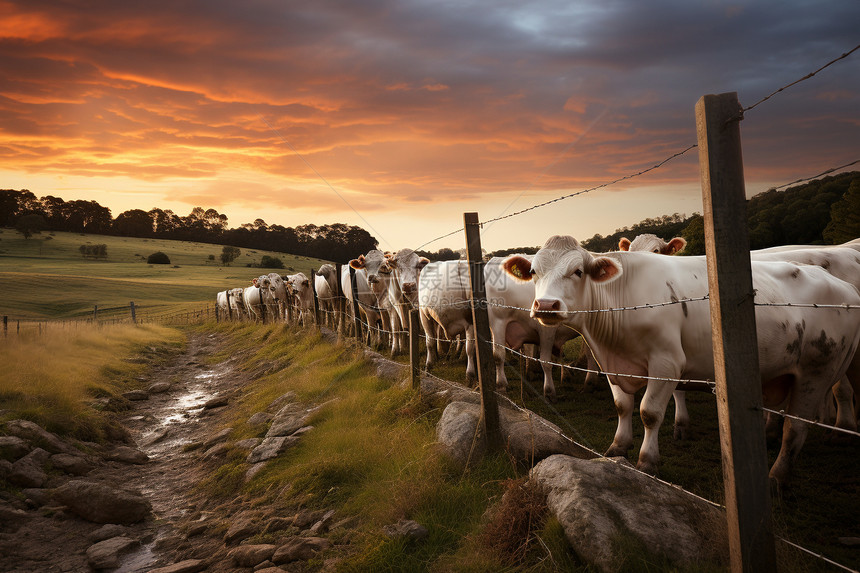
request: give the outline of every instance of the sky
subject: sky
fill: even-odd
[[[198,205],[228,215],[230,228],[257,220],[287,226],[341,222],[364,227],[387,249],[463,247],[463,233],[429,242],[462,226],[464,212],[477,211],[482,221],[637,173],[696,143],[694,104],[704,94],[735,92],[746,107],[860,45],[860,2],[849,0],[794,0],[743,2],[673,0],[481,0],[423,0],[218,1],[0,0],[0,188],[28,189],[38,196],[96,200],[117,215],[126,209],[170,209],[182,216]],[[860,50],[747,112],[741,126],[747,196],[860,159]],[[584,239],[665,214],[702,212],[697,150],[693,149],[652,172],[484,226],[481,240],[487,250],[541,244],[553,233]]]

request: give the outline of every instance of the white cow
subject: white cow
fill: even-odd
[[[218,311],[221,316],[228,316],[229,304],[228,295],[228,291],[219,291],[216,295],[216,304]]]
[[[227,290],[218,292],[216,296],[216,302],[222,319],[232,318],[233,320],[237,320],[241,319],[243,312],[236,311],[241,307],[244,311],[243,297],[242,296],[244,289],[237,288]]]
[[[323,264],[316,272],[314,278],[314,287],[316,291],[320,310],[324,312],[323,322],[327,322],[331,327],[338,330],[341,323],[341,317],[340,310],[342,306],[341,300],[337,295],[337,279],[335,266],[330,264]]]
[[[244,289],[243,294],[243,301],[249,317],[253,320],[259,320],[267,322],[271,322],[277,314],[277,300],[275,294],[275,288],[267,275],[262,275],[252,280],[253,285]]]
[[[389,299],[397,312],[401,331],[408,331],[410,327],[409,320],[409,309],[418,308],[418,279],[423,268],[430,262],[427,258],[419,256],[414,250],[407,248],[397,250],[388,261],[393,270],[393,279],[389,284]],[[395,352],[406,351],[408,347],[408,340],[406,334],[393,335],[397,340],[393,343],[397,345]]]
[[[265,275],[270,279],[277,307],[272,310],[276,312],[279,320],[284,320],[286,313],[286,308],[289,303],[289,295],[287,286],[282,276],[274,272]]]
[[[314,309],[313,302],[313,293],[308,277],[302,272],[283,277],[292,295],[290,302],[299,313],[298,318],[303,326],[307,326],[312,322]]]
[[[665,379],[713,379],[715,372],[708,301],[689,302],[629,312],[581,312],[703,297],[708,291],[705,257],[655,257],[646,253],[617,252],[597,256],[583,249],[573,237],[552,236],[531,262],[517,255],[505,260],[505,269],[515,277],[534,281],[536,294],[531,314],[546,325],[569,324],[583,335],[604,370],[608,371],[620,423],[608,455],[624,455],[632,445],[633,393],[647,387],[639,409],[646,431],[637,467],[655,473],[659,459],[657,436],[674,383],[661,380],[649,382],[643,376]],[[757,306],[756,311],[760,371],[764,404],[773,407],[788,401],[787,413],[806,418],[812,417],[829,389],[847,372],[860,374],[860,360],[854,358],[860,339],[860,314],[855,310],[778,306]],[[854,287],[832,276],[819,267],[780,262],[751,261],[756,303],[810,303],[860,306],[860,295]],[[807,424],[794,419],[786,419],[780,453],[769,475],[779,483],[785,483],[807,433]]]
[[[401,336],[394,334],[402,329],[401,318],[396,308],[399,301],[389,297],[389,291],[393,282],[398,291],[393,275],[393,268],[390,263],[392,255],[384,253],[378,250],[372,250],[367,253],[349,261],[349,265],[354,269],[364,271],[369,287],[374,299],[372,303],[381,321],[383,330],[391,334],[391,351],[393,356],[401,351]]]
[[[381,315],[376,305],[376,295],[372,292],[367,279],[367,274],[364,269],[355,270],[358,298],[359,318],[372,328],[367,328],[366,344],[370,345],[372,339],[374,344],[378,345],[380,340],[378,323],[381,322]],[[348,321],[347,330],[352,331],[354,327],[353,298],[350,276],[350,266],[346,265],[342,268],[341,277],[341,287],[346,299],[345,303],[347,308]]]
[[[242,320],[243,318],[248,316],[244,301],[244,288],[234,288],[227,291],[229,294],[228,301],[229,299],[230,312],[228,316],[232,315],[234,320]]]

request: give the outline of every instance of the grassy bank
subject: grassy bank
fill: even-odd
[[[100,441],[106,438],[116,423],[110,409],[105,407],[105,399],[121,400],[120,394],[139,385],[137,379],[153,360],[163,359],[184,344],[185,336],[178,330],[150,325],[137,327],[120,325],[100,327],[86,326],[66,331],[46,329],[41,336],[33,332],[24,335],[7,337],[0,344],[0,421],[22,418],[33,421],[54,432],[89,441]],[[134,359],[141,355],[149,355],[149,360]]]

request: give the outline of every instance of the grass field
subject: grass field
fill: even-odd
[[[13,229],[0,229],[0,288],[4,294],[0,302],[0,314],[15,319],[66,319],[92,315],[94,305],[98,305],[100,315],[108,317],[113,313],[128,314],[129,301],[134,301],[140,313],[176,311],[203,304],[213,304],[216,291],[249,285],[252,278],[274,269],[247,268],[248,263],[258,263],[264,254],[280,258],[286,267],[281,273],[308,272],[327,261],[275,252],[243,249],[241,255],[229,266],[221,266],[219,259],[222,246],[202,243],[55,232],[44,232],[27,239]],[[106,244],[108,257],[101,260],[82,257],[79,247],[89,245]],[[157,251],[167,253],[171,265],[148,265],[145,257]],[[210,255],[215,255],[215,261],[208,260]]]

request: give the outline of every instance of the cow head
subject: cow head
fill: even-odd
[[[622,274],[622,268],[618,262],[611,258],[603,256],[595,256],[580,246],[577,240],[569,236],[552,236],[530,261],[520,255],[512,255],[502,262],[505,271],[517,280],[535,282],[535,296],[530,315],[546,326],[556,325],[568,318],[570,309],[584,308],[589,299],[591,286],[612,282]]]
[[[408,298],[413,305],[417,305],[417,284],[420,271],[430,262],[427,258],[418,256],[412,249],[401,249],[394,254],[392,261],[396,278],[404,295]]]
[[[388,279],[392,272],[392,268],[390,262],[390,255],[386,255],[378,250],[372,250],[365,256],[361,256],[357,259],[350,260],[350,266],[357,269],[363,268],[366,272],[368,281],[372,290],[377,296],[381,296],[388,288]]]
[[[632,242],[626,238],[619,239],[619,249],[623,251],[628,251],[651,252],[656,254],[671,255],[675,254],[683,250],[686,245],[686,240],[680,237],[676,237],[667,242],[653,234],[643,234],[636,237]]]

